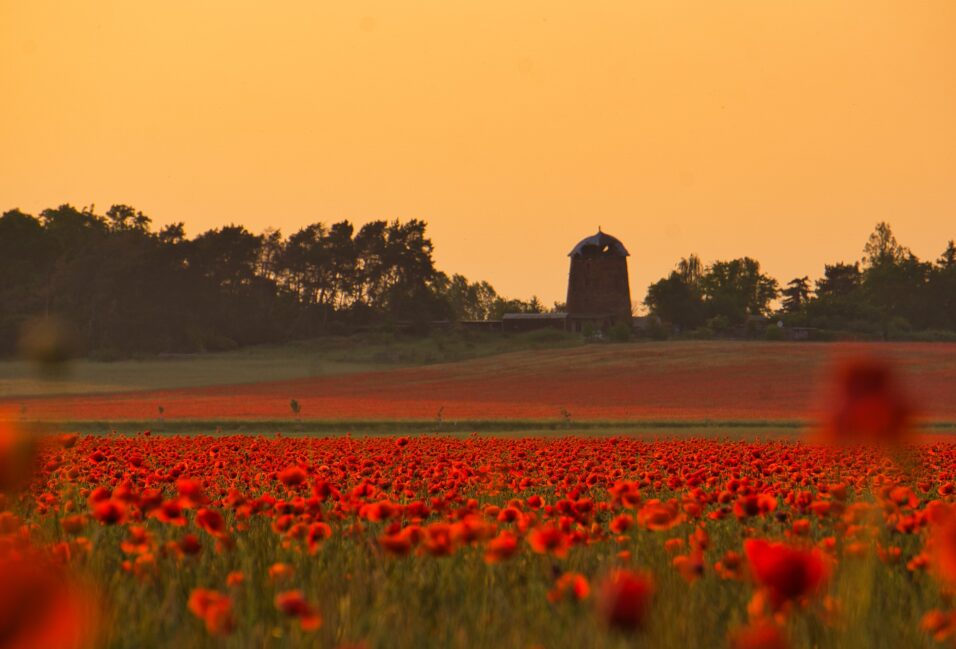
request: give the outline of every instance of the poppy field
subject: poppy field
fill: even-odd
[[[0,646],[5,647],[347,647],[727,647],[731,649],[936,647],[956,645],[956,444],[948,435],[926,435],[914,427],[915,407],[898,374],[879,360],[848,362],[835,373],[827,413],[803,439],[639,438],[621,435],[522,437],[466,435],[367,436],[201,435],[34,433],[9,412],[0,421]]]
[[[877,354],[897,368],[909,387],[920,396],[921,415],[937,420],[956,421],[956,402],[951,387],[956,378],[956,345],[937,343],[832,344],[768,343],[728,341],[669,342],[622,345],[590,345],[568,349],[523,351],[452,363],[286,380],[170,389],[40,397],[10,396],[0,399],[0,406],[21,410],[26,418],[74,422],[78,421],[235,420],[382,420],[517,420],[560,421],[566,416],[575,421],[699,420],[792,421],[817,416],[822,408],[820,392],[827,389],[832,366],[843,358]],[[294,415],[289,406],[293,398],[302,409]]]
[[[573,647],[932,647],[956,638],[956,620],[949,594],[956,585],[956,443],[908,444],[889,456],[875,449],[838,449],[789,441],[743,442],[696,440],[646,442],[620,438],[527,439],[424,437],[411,438],[158,437],[142,434],[122,437],[62,436],[43,442],[36,474],[19,494],[4,498],[0,542],[6,568],[1,599],[6,646],[86,646]]]

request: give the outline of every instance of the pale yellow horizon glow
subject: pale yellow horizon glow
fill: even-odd
[[[412,1],[198,0],[134,1],[0,0],[0,211],[16,207],[33,213],[68,201],[78,206],[129,203],[149,214],[158,225],[183,220],[190,235],[234,221],[258,232],[272,225],[287,234],[316,220],[426,219],[440,269],[488,280],[504,295],[564,300],[568,250],[600,225],[630,249],[632,297],[636,300],[681,257],[696,251],[705,261],[750,255],[783,283],[795,276],[820,276],[824,262],[854,261],[876,221],[889,220],[901,241],[922,257],[934,260],[956,234],[956,1],[861,1],[655,0]]]

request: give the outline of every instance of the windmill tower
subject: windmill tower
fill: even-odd
[[[570,265],[567,300],[567,315],[574,329],[579,329],[574,323],[590,322],[604,326],[622,322],[631,323],[631,305],[627,264],[628,251],[617,238],[602,232],[599,227],[598,233],[582,240],[569,253]]]

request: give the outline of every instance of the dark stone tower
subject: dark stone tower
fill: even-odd
[[[631,306],[627,265],[628,252],[619,240],[599,230],[598,233],[579,242],[569,254],[570,266],[567,300],[567,311],[569,318],[611,322],[631,322]]]

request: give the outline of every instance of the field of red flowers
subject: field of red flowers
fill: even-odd
[[[257,437],[56,436],[41,443],[35,476],[16,474],[17,439],[8,428],[3,436],[4,495],[0,515],[0,616],[4,647],[219,647],[317,646],[340,647],[728,647],[742,649],[797,647],[933,647],[956,638],[956,612],[950,608],[956,577],[956,443],[907,444],[888,454],[873,448],[834,448],[795,442],[664,441],[651,443],[624,438],[525,439],[420,437],[317,438]]]
[[[896,365],[914,393],[919,394],[925,415],[937,420],[956,421],[956,345],[917,343],[855,344],[851,345],[734,342],[718,341],[596,345],[560,350],[520,352],[457,363],[340,376],[240,385],[50,398],[20,398],[0,400],[0,404],[23,410],[28,417],[66,421],[147,420],[156,418],[160,406],[166,419],[291,419],[290,400],[296,399],[304,419],[435,419],[439,412],[444,419],[559,419],[566,413],[578,420],[704,419],[796,420],[821,409],[818,390],[825,385],[829,369],[844,356],[876,355]]]
[[[811,440],[666,439],[650,442],[628,437],[501,438],[424,435],[412,437],[201,436],[30,434],[16,414],[0,417],[0,642],[3,648],[296,647],[722,647],[737,649],[932,647],[956,643],[956,441],[913,436],[913,401],[891,366],[869,359],[845,363],[835,372],[828,408]]]

